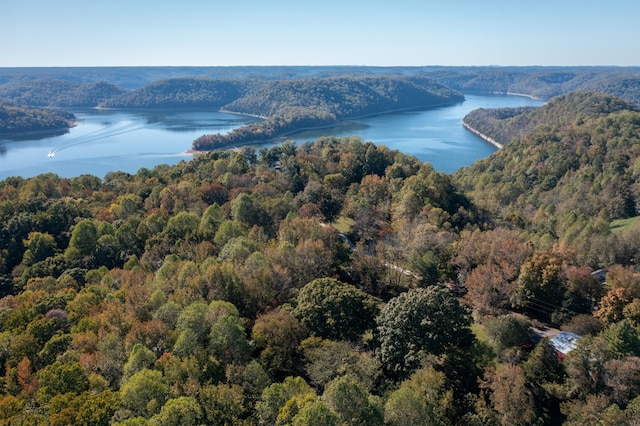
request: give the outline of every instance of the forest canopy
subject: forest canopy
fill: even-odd
[[[503,425],[526,424],[634,424],[640,411],[640,244],[639,199],[640,112],[626,101],[600,93],[577,92],[558,97],[537,110],[484,112],[490,130],[519,119],[517,130],[503,150],[449,176],[416,158],[355,137],[326,137],[300,145],[290,140],[271,148],[216,150],[172,166],[161,165],[132,174],[113,172],[100,179],[89,174],[66,179],[50,173],[27,179],[12,177],[0,182],[0,364],[0,423],[15,424],[319,424],[389,425],[418,424]],[[297,99],[296,86],[320,87],[306,80],[288,84],[272,78],[272,91],[242,98],[253,108],[265,108],[272,99],[274,117],[303,107],[310,118],[322,120],[334,89]],[[563,330],[579,335],[571,351],[562,354],[533,332],[543,328],[550,334]],[[344,115],[360,111],[365,85],[344,103]],[[576,78],[566,73],[537,79],[551,84],[566,85]],[[165,87],[191,87],[188,81],[157,83]],[[399,79],[387,93],[401,90],[409,80]],[[386,105],[382,95],[370,105]]]

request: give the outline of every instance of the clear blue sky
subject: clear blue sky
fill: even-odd
[[[325,65],[419,66],[425,65],[640,65],[640,0],[393,0],[313,0],[172,0],[0,0],[0,67],[29,66],[140,66]]]

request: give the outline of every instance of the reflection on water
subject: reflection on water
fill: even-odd
[[[67,134],[71,131],[70,130],[64,129],[58,129],[54,130],[42,131],[23,133],[18,135],[12,134],[4,135],[0,135],[0,139],[3,139],[13,141],[27,141],[47,139]]]

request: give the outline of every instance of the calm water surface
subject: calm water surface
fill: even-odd
[[[225,133],[243,125],[253,122],[254,118],[211,111],[151,111],[73,110],[78,119],[78,125],[65,134],[33,140],[0,140],[0,179],[12,176],[30,177],[43,173],[52,172],[64,177],[91,174],[103,178],[108,172],[118,170],[133,174],[142,167],[151,168],[159,164],[174,164],[192,157],[184,152],[189,150],[194,139],[206,133]],[[389,114],[344,122],[333,128],[303,132],[287,136],[299,142],[314,140],[321,136],[334,135],[338,136],[357,135],[368,141],[407,153],[430,163],[438,170],[449,173],[491,154],[496,149],[462,127],[461,120],[470,111],[477,108],[492,108],[531,105],[538,106],[543,102],[522,97],[465,95],[466,101],[456,105],[425,110]],[[55,152],[55,157],[48,157],[48,152]]]

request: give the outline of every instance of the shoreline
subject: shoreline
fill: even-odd
[[[354,120],[371,117],[415,110],[437,108],[444,106],[454,105],[466,101],[464,100],[447,103],[447,102],[431,105],[426,105],[414,107],[402,108],[355,116],[346,117],[342,119],[338,119],[333,123],[327,125],[306,127],[300,128],[283,133],[273,138],[260,141],[249,141],[244,143],[219,147],[212,150],[198,150],[191,148],[184,153],[189,154],[203,154],[219,150],[229,150],[237,149],[244,146],[249,146],[257,143],[262,144],[271,143],[294,133],[312,130],[317,130],[330,128],[343,121]],[[243,115],[258,118],[267,119],[270,117],[266,117],[221,109],[220,112],[232,114]]]
[[[493,145],[499,149],[501,149],[505,146],[494,139],[482,133],[469,125],[463,121],[462,122],[463,127],[476,135],[487,142]]]

